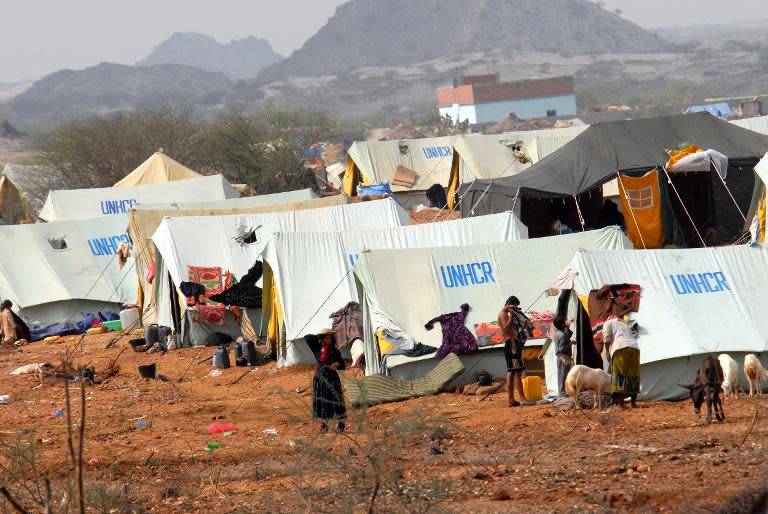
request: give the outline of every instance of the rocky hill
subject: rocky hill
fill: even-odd
[[[15,97],[8,105],[17,117],[27,122],[42,120],[55,123],[96,114],[100,114],[143,106],[158,106],[167,104],[182,105],[190,104],[202,110],[219,107],[232,88],[232,82],[221,74],[209,72],[195,67],[175,65],[137,66],[103,63],[83,70],[64,70],[51,74],[36,82],[25,92]]]
[[[259,76],[262,81],[273,81],[294,76],[327,76],[368,66],[384,66],[405,65],[468,53],[497,49],[559,53],[571,55],[625,52],[642,53],[661,51],[668,45],[653,34],[587,0],[352,0],[338,8],[335,14],[320,31],[289,57],[265,69]]]
[[[253,37],[249,37],[223,44],[208,36],[197,33],[176,33],[156,47],[153,51],[140,65],[175,64],[198,67],[207,71],[221,73],[233,79],[253,78],[264,68],[281,60],[282,56],[274,51],[269,41]]]

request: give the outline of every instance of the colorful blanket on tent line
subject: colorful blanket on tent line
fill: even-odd
[[[204,286],[206,291],[206,296],[222,293],[222,271],[220,267],[201,267],[188,265],[187,268],[189,281],[192,282],[198,283]]]
[[[599,354],[603,350],[602,333],[604,322],[611,316],[622,318],[632,312],[639,311],[641,289],[639,285],[629,284],[611,284],[590,292],[588,300],[588,313],[591,325],[593,341]]]

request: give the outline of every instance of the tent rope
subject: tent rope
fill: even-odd
[[[432,175],[439,165],[447,156],[442,156],[435,164],[432,168],[428,174],[421,179],[414,185],[412,189],[415,190],[418,186],[422,184]],[[453,156],[455,152],[454,152],[452,148],[452,151],[451,155]]]
[[[647,249],[647,247],[643,237],[642,231],[641,231],[629,198],[627,194],[619,171],[617,169],[617,174],[618,182],[626,200],[628,206],[631,214],[639,236],[644,249]]]
[[[576,195],[573,195],[574,200],[576,205],[577,212],[580,224],[583,232],[586,230],[585,227],[585,220],[584,218]]]
[[[476,182],[477,178],[475,178],[470,184],[467,188],[465,192],[461,196],[455,206],[450,210],[452,211],[459,207],[464,198],[469,192],[472,186]],[[442,213],[448,206],[447,202],[438,212],[432,222],[436,222],[439,217]]]
[[[482,200],[490,188],[493,184],[493,180],[491,180],[488,185],[483,192],[480,197],[471,208],[469,213],[469,217],[471,217],[475,215],[475,210],[476,208]]]
[[[521,187],[518,187],[517,191],[513,200],[512,211],[514,214],[516,207],[517,203],[521,189]]]
[[[736,200],[731,191],[728,187],[718,167],[714,160],[710,159],[711,163],[715,169],[717,174],[726,190],[741,216],[746,224],[747,220],[746,217]]]
[[[491,178],[488,185],[481,195],[477,202],[473,206],[470,210],[470,217],[474,215],[475,208],[479,205],[485,195],[493,184],[494,181],[499,178],[508,170],[512,167],[515,162],[514,161],[509,164],[499,173],[494,177]],[[466,195],[470,190],[473,184],[477,181],[476,175],[465,192],[461,197],[454,208],[460,207],[461,203]],[[520,189],[518,188],[518,194]]]
[[[684,211],[696,233],[700,241],[704,248],[708,248],[704,240],[694,222],[691,216],[680,195],[671,179],[671,177],[668,172],[665,166],[661,166],[662,169],[667,177],[668,183],[671,186],[684,210]]]

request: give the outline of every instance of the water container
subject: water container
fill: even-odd
[[[252,341],[243,341],[241,344],[241,350],[248,363],[248,365],[253,366],[257,364],[258,360],[258,354],[256,350],[255,345]]]
[[[230,367],[230,359],[228,350],[225,346],[221,346],[214,354],[213,359],[213,365],[218,368],[226,369]]]
[[[163,346],[167,348],[168,342],[168,338],[172,333],[171,327],[162,326],[158,326],[158,340]]]
[[[120,311],[119,316],[121,322],[121,326],[123,330],[129,330],[137,327],[139,320],[139,313],[138,308],[134,307],[126,309]]]
[[[235,349],[235,360],[238,361],[243,357],[243,348],[244,342],[236,342],[234,347]]]
[[[541,378],[537,376],[527,376],[522,379],[523,385],[523,389],[525,396],[528,401],[536,402],[542,399]]]
[[[145,340],[147,345],[153,345],[158,342],[159,338],[159,328],[157,324],[153,324],[145,327]]]

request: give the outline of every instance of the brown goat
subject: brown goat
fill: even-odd
[[[712,408],[714,404],[715,415],[718,422],[724,421],[725,417],[720,393],[724,379],[724,374],[719,361],[714,356],[707,356],[702,362],[696,376],[694,383],[688,386],[681,386],[691,391],[691,396],[694,407],[694,412],[698,415],[705,398],[707,403],[707,423],[711,423],[712,419]]]

